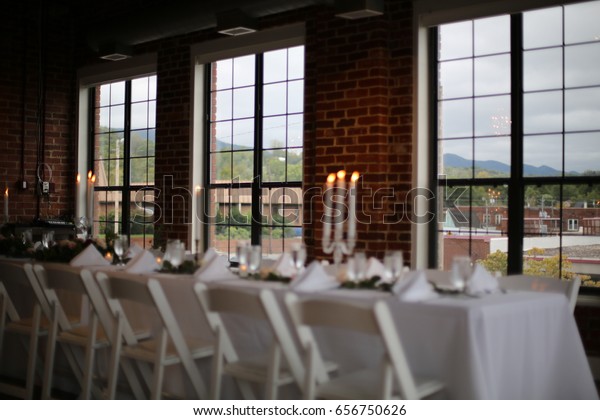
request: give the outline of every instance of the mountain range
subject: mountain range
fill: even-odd
[[[510,165],[494,160],[475,160],[474,164],[476,168],[508,174],[510,174]],[[524,164],[524,176],[560,176],[562,172],[549,166],[543,165],[538,167]],[[455,154],[448,153],[443,155],[444,163],[445,168],[453,167],[460,168],[469,168],[473,165],[473,161],[464,158]]]

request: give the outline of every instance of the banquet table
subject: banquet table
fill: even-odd
[[[497,292],[476,297],[459,294],[441,294],[427,300],[406,302],[391,293],[374,290],[335,289],[321,292],[296,292],[301,297],[318,295],[332,299],[354,300],[365,304],[381,299],[386,301],[391,310],[413,373],[442,380],[447,388],[437,397],[448,399],[599,399],[574,318],[569,309],[566,297],[560,294],[522,291]],[[140,282],[155,277],[162,286],[184,335],[209,339],[212,335],[193,290],[194,283],[203,281],[202,276],[156,273],[137,274]],[[324,328],[316,333],[325,359],[337,361],[341,371],[376,365],[384,347],[371,337],[358,333]],[[269,329],[264,323],[243,317],[231,317],[226,320],[234,329],[233,342],[250,355],[264,352],[271,340]],[[264,288],[273,289],[286,316],[282,298],[291,289],[283,283],[241,279],[213,280],[207,286],[242,288],[258,291]],[[166,370],[164,390],[183,398],[196,398],[181,369],[175,365]],[[134,325],[142,327],[159,327],[159,318],[137,304],[125,308]],[[240,398],[233,381],[225,381],[222,398]],[[210,362],[204,361],[198,365],[205,382],[209,384]],[[299,389],[294,386],[280,393],[282,398],[300,398]],[[113,270],[114,266],[88,267],[94,270]]]
[[[348,299],[366,302],[382,299],[390,306],[413,373],[443,380],[447,387],[441,398],[458,399],[597,399],[598,396],[575,321],[569,310],[567,299],[561,294],[518,291],[488,294],[478,297],[462,295],[445,295],[419,302],[403,302],[391,293],[372,290],[337,289],[318,293],[322,296],[333,299]],[[327,329],[316,332],[326,358],[338,362],[341,371],[375,365],[383,349],[382,345],[366,335],[338,330]],[[200,280],[190,275],[155,274],[151,276],[160,281],[184,333],[191,336],[210,338],[210,332],[192,290],[194,283]],[[267,326],[251,319],[236,318],[227,320],[233,322],[234,342],[250,354],[262,352],[267,348],[270,338]],[[259,290],[266,287],[273,289],[281,304],[283,314],[287,316],[282,300],[290,288],[280,283],[240,279],[209,282],[209,287],[229,287]],[[176,393],[187,392],[181,387],[183,382],[173,374],[167,380],[166,388],[177,386]],[[230,389],[224,396],[235,398],[235,391]],[[139,313],[139,321],[148,320],[147,314]],[[312,296],[313,292],[297,292],[301,296]],[[291,391],[290,398],[301,397]],[[206,365],[203,374],[208,379]]]

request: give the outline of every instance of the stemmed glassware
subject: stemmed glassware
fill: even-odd
[[[115,238],[113,245],[114,252],[118,259],[117,265],[124,265],[124,258],[129,248],[129,243],[128,239],[126,235],[120,235]]]
[[[42,244],[45,249],[47,249],[54,244],[54,231],[47,231],[42,233]]]
[[[402,251],[387,251],[384,257],[384,271],[385,281],[392,283],[400,280],[402,276],[403,270],[403,256]]]
[[[358,282],[366,280],[367,266],[367,260],[365,252],[356,252],[353,256],[349,257],[347,263],[347,279],[350,281]]]
[[[300,273],[304,268],[305,263],[307,255],[306,254],[306,249],[304,244],[295,244],[292,248],[291,252],[291,256],[296,273]]]

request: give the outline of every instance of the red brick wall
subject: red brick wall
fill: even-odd
[[[8,185],[10,198],[9,213],[12,221],[30,222],[37,216],[48,218],[70,215],[74,213],[75,148],[72,140],[73,132],[75,96],[74,92],[75,70],[73,62],[73,40],[69,14],[64,10],[56,10],[44,7],[41,12],[32,7],[32,2],[13,2],[3,6],[3,21],[0,42],[3,57],[0,63],[0,186],[2,190]],[[34,192],[39,168],[42,179],[53,183],[54,192],[47,197],[40,197]],[[25,179],[29,187],[25,191],[16,187]]]

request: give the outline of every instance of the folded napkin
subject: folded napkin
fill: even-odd
[[[124,269],[126,272],[133,273],[146,273],[155,271],[160,268],[159,264],[157,263],[156,258],[151,252],[146,250],[142,250],[127,263]]]
[[[322,264],[318,261],[314,261],[290,283],[290,288],[297,291],[321,291],[333,289],[339,287],[339,284],[335,277],[327,274]]]
[[[490,293],[495,291],[499,289],[499,284],[496,278],[490,273],[480,264],[475,264],[472,275],[470,277],[467,283],[466,290],[467,294],[479,294]]]
[[[106,260],[93,244],[89,244],[87,247],[70,261],[70,265],[76,267],[92,266],[105,265],[110,265],[110,262]]]
[[[128,258],[132,259],[134,258],[144,251],[144,248],[137,244],[133,244],[128,250],[127,255]]]
[[[380,262],[376,257],[370,257],[367,262],[366,275],[366,279],[370,279],[375,276],[379,276],[381,279],[385,279],[385,268],[382,262]]]
[[[297,273],[297,271],[293,264],[293,260],[290,254],[286,252],[283,252],[271,267],[270,271],[280,276],[285,277],[294,277]]]
[[[229,263],[226,257],[215,253],[214,256],[195,271],[194,276],[197,279],[206,282],[237,279],[237,277],[229,268]]]
[[[218,256],[218,255],[214,248],[211,247],[206,250],[202,256],[200,263],[201,267],[202,266],[210,262],[214,257]]]
[[[438,296],[433,287],[427,280],[425,272],[421,270],[405,273],[403,281],[396,282],[392,289],[393,293],[398,296],[399,301],[414,302],[430,299]]]

